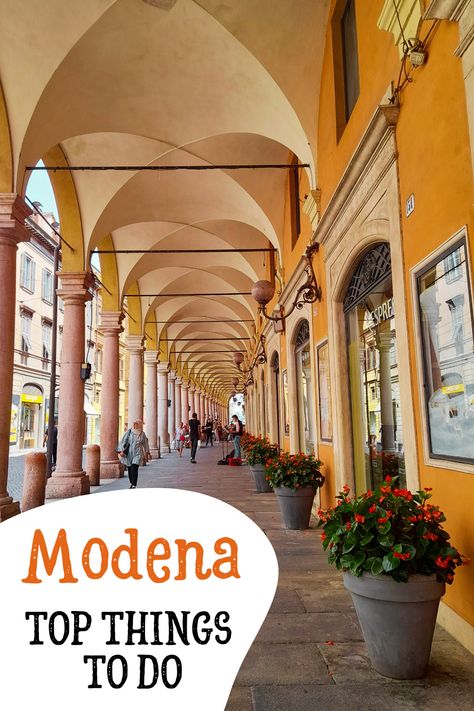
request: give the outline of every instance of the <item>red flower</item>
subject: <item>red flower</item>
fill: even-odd
[[[391,487],[389,486],[385,486],[383,484],[380,488],[381,493],[386,494],[390,493],[391,491]]]
[[[346,530],[351,530],[352,525],[350,524],[352,523],[348,522],[346,524]]]
[[[323,542],[326,538],[327,537],[325,532],[322,532],[321,535],[321,539]]]
[[[354,517],[356,522],[360,523],[364,523],[365,521],[365,516],[357,514],[356,513]]]
[[[432,491],[432,487],[424,487],[424,491],[429,492],[427,491]]]
[[[448,567],[450,559],[452,557],[448,556],[444,559],[439,556],[438,556],[435,561],[435,565],[439,567],[444,569]]]
[[[401,560],[406,560],[410,558],[410,553],[399,553],[395,551],[392,551],[394,557]]]
[[[343,487],[343,493],[346,494],[350,492],[350,488],[346,483]]]
[[[375,504],[373,504],[369,507],[368,512],[369,513],[375,513],[377,508]]]
[[[377,519],[377,523],[379,524],[383,524],[387,522],[388,520],[388,518],[386,517],[381,517]]]
[[[389,475],[388,475],[384,477],[384,479],[386,482],[390,482],[392,481],[392,477]]]

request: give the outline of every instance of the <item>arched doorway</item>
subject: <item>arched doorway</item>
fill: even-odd
[[[281,444],[280,417],[280,364],[278,352],[275,352],[272,357],[270,365],[271,367],[271,380],[272,412],[273,436],[277,443]]]
[[[405,481],[403,434],[400,404],[400,392],[396,345],[395,305],[393,298],[390,248],[387,243],[379,243],[363,256],[356,267],[345,295],[343,306],[345,311],[350,385],[354,465],[357,493],[362,492],[379,484],[387,474],[400,476],[402,486]]]
[[[314,415],[312,395],[311,372],[310,332],[309,323],[305,318],[300,324],[297,330],[295,338],[296,383],[297,391],[298,427],[298,444],[299,450],[306,453],[310,453],[314,451]]]

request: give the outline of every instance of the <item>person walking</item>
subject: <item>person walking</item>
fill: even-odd
[[[143,423],[140,419],[133,423],[133,427],[126,432],[123,436],[119,448],[119,453],[122,463],[127,467],[130,484],[130,489],[135,489],[138,481],[138,472],[139,466],[143,466],[151,458],[148,439],[143,429]]]
[[[200,435],[200,422],[198,419],[197,413],[193,413],[192,417],[189,421],[189,429],[191,445],[191,454],[190,463],[197,463],[195,458],[197,450],[198,443]]]
[[[176,430],[175,439],[176,445],[176,449],[178,452],[180,458],[181,458],[185,442],[185,436],[186,432],[184,423],[182,421],[179,426]]]
[[[55,418],[54,423],[52,430],[51,443],[52,458],[51,461],[52,469],[54,470],[56,466],[57,454],[58,438],[58,434],[57,421]],[[43,447],[47,447],[49,427],[47,428],[44,435],[43,442]]]
[[[234,452],[234,457],[241,459],[241,449],[240,440],[243,433],[243,424],[239,419],[237,415],[232,415],[232,424]]]
[[[206,434],[206,440],[205,445],[207,448],[208,442],[213,446],[213,426],[212,419],[208,418],[205,425],[204,429]]]

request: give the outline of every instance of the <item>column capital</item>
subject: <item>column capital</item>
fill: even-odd
[[[187,390],[188,390],[190,386],[190,382],[184,379],[182,379],[181,385],[182,389]]]
[[[57,274],[61,282],[61,287],[57,291],[58,296],[63,300],[65,304],[84,303],[92,299],[92,295],[90,290],[95,284],[95,280],[91,272],[64,272],[60,271]]]
[[[176,370],[171,369],[169,372],[169,379],[173,381],[177,379],[177,375]]]
[[[111,311],[109,312],[101,311],[100,316],[101,321],[98,330],[105,336],[114,336],[122,333],[124,329],[121,324],[125,314],[120,311]]]
[[[0,193],[0,237],[9,239],[16,243],[23,241],[29,240],[30,234],[25,224],[26,218],[32,214],[32,211],[27,205],[25,201],[16,193]]]
[[[146,349],[144,353],[144,360],[147,366],[148,365],[157,365],[158,361],[159,352],[155,350],[155,351]]]
[[[189,391],[193,393],[196,392],[196,386],[190,380],[189,385]]]
[[[159,362],[158,365],[158,373],[163,374],[168,373],[170,364],[169,362]]]
[[[143,352],[144,348],[144,337],[141,335],[129,335],[126,339],[126,347],[128,351],[133,352]]]
[[[181,385],[183,384],[183,380],[181,376],[177,376],[176,379],[176,383],[177,385]]]
[[[389,350],[392,346],[394,341],[394,337],[392,331],[382,331],[377,334],[376,339],[376,346],[379,351]]]

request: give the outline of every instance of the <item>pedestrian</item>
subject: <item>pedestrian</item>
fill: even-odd
[[[212,421],[209,417],[205,424],[204,431],[205,429],[206,436],[206,440],[205,445],[207,448],[208,442],[213,446],[213,425]]]
[[[52,457],[51,461],[52,465],[52,469],[54,469],[56,465],[57,456],[58,434],[57,421],[55,418],[52,430],[51,442],[52,444],[51,452],[52,450]],[[43,447],[47,446],[48,438],[48,434],[49,428],[47,428],[44,435],[43,442]]]
[[[183,448],[184,448],[186,428],[182,421],[179,426],[176,430],[175,439],[175,445],[180,457],[182,457]]]
[[[197,463],[195,458],[197,450],[198,443],[200,435],[200,422],[198,419],[197,413],[193,413],[192,417],[189,421],[189,430],[191,445],[191,454],[190,463]]]
[[[123,436],[119,448],[119,453],[122,463],[127,467],[130,484],[130,489],[135,489],[138,481],[138,470],[139,466],[143,466],[151,457],[148,440],[143,428],[143,421],[137,420],[133,423],[133,427],[126,432]]]
[[[243,433],[243,424],[239,419],[237,415],[232,415],[232,422],[234,453],[234,457],[241,459],[241,451],[240,440]]]

